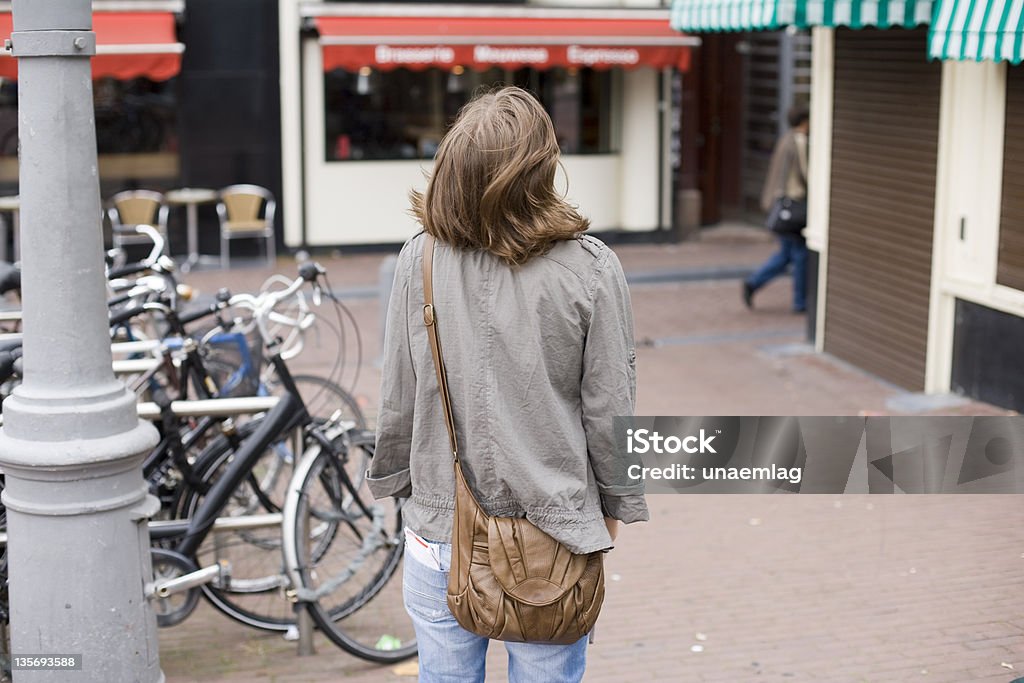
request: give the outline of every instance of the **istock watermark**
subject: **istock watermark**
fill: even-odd
[[[674,435],[664,437],[656,431],[645,429],[627,429],[627,450],[631,453],[643,454],[650,452],[662,454],[667,453],[717,453],[711,443],[716,436],[707,436],[704,430],[700,430],[699,435],[693,435],[681,437]]]
[[[621,477],[612,485],[635,486],[642,481],[647,493],[1024,493],[1024,416],[781,417],[777,416],[745,417],[615,417],[616,440],[622,466]]]

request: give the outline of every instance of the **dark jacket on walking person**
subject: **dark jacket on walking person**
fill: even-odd
[[[780,209],[779,200],[788,200],[784,210],[789,211],[793,203],[800,203],[806,216],[809,117],[807,110],[803,108],[795,108],[789,112],[790,129],[778,140],[774,149],[761,196],[761,208],[770,214],[769,222]],[[807,251],[806,242],[800,231],[805,225],[802,220],[794,231],[777,233],[780,249],[743,282],[742,295],[747,308],[753,307],[753,295],[773,279],[786,272],[787,268],[792,264],[793,280],[793,311],[800,314],[806,310],[806,271]]]
[[[467,105],[441,143],[427,192],[412,194],[414,214],[437,242],[433,260],[433,289],[462,467],[472,492],[487,515],[525,518],[577,554],[611,548],[618,521],[628,523],[648,519],[642,483],[627,478],[627,463],[615,447],[613,417],[634,414],[636,361],[629,293],[619,261],[606,245],[583,233],[589,223],[554,192],[559,150],[550,119],[533,96],[519,88],[505,88],[480,96]],[[418,635],[421,681],[483,680],[487,639],[461,628],[446,604],[454,499],[453,461],[423,313],[422,261],[424,236],[410,238],[400,254],[388,312],[377,444],[367,482],[375,496],[409,497],[403,509],[408,538],[404,572],[405,603]],[[507,642],[511,681],[577,681],[583,676],[586,637],[569,645]]]

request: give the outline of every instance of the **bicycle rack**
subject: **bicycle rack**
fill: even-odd
[[[151,583],[146,585],[145,596],[149,599],[166,598],[178,593],[207,584],[213,581],[230,575],[230,563],[221,559],[218,563],[178,577],[164,581]]]

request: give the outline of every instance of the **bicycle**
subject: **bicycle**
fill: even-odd
[[[140,406],[140,414],[159,420],[162,441],[147,456],[143,465],[144,475],[162,504],[162,516],[171,518],[196,512],[201,501],[244,440],[260,428],[261,417],[237,427],[237,416],[213,407],[226,388],[239,387],[239,379],[259,376],[259,365],[249,354],[230,375],[212,378],[210,357],[202,352],[216,339],[236,342],[248,355],[250,336],[259,341],[252,345],[259,350],[263,337],[233,330],[234,322],[226,322],[221,314],[230,306],[231,296],[220,296],[216,305],[179,317],[159,295],[154,299],[136,286],[130,289],[143,303],[122,308],[110,318],[114,328],[146,313],[160,313],[173,336],[163,344],[159,363],[153,364],[137,381],[157,402]],[[288,431],[279,430],[272,442],[265,445],[232,502],[233,514],[245,514],[253,505],[238,506],[237,500],[255,499],[266,513],[279,513],[283,495],[283,487],[298,449],[289,446]],[[241,566],[237,566],[235,583],[203,588],[208,598],[230,616],[257,627],[283,630],[295,624],[291,608],[283,618],[233,608],[233,596],[256,593],[254,587],[282,574],[280,560],[272,570],[247,575],[245,581],[237,580]],[[325,395],[325,390],[339,399],[334,405],[342,405],[357,425],[365,422],[354,400],[336,385],[323,378],[287,375],[293,389],[305,394]],[[293,295],[304,282],[315,281],[320,272],[311,263],[287,291],[264,297],[255,320],[270,318],[276,304]],[[186,334],[185,325],[208,316],[217,317],[217,323],[198,343]],[[179,400],[188,398],[190,386],[198,400],[188,416],[174,413],[172,395]],[[265,397],[238,399],[253,413],[265,411],[272,403]],[[277,376],[284,376],[283,356],[277,360]],[[270,500],[274,488],[281,490],[276,503]],[[361,474],[367,463],[356,463]],[[275,553],[280,555],[280,543],[276,541]],[[277,578],[268,587],[282,584]],[[189,455],[201,448],[199,456]],[[269,602],[286,602],[272,598]],[[156,375],[164,373],[160,382]]]
[[[214,599],[219,596],[232,603],[242,596],[273,596],[291,612],[290,617],[268,625],[280,631],[293,625],[295,609],[308,609],[330,639],[357,656],[381,662],[398,661],[415,653],[415,636],[390,579],[401,564],[404,545],[400,501],[372,502],[362,478],[372,451],[372,435],[341,419],[340,410],[328,419],[314,419],[304,407],[301,395],[280,353],[280,340],[272,339],[270,363],[286,392],[268,412],[237,430],[230,429],[210,443],[228,442],[233,446],[217,450],[215,458],[182,459],[188,442],[199,438],[222,416],[213,405],[225,399],[172,402],[139,410],[178,421],[146,463],[151,467],[162,461],[154,454],[173,452],[184,471],[180,490],[190,492],[181,507],[187,519],[152,521],[154,580],[148,588],[162,626],[180,623],[194,610],[201,592]],[[285,434],[302,429],[301,444],[308,444],[286,496],[283,510],[267,494],[267,482],[257,474],[257,465],[269,449],[279,448]],[[200,389],[206,385],[197,345],[187,347],[177,370]],[[161,310],[181,332],[185,322],[163,304],[150,302],[117,315],[125,320],[143,311]],[[243,559],[255,552],[263,558],[277,556],[276,563],[238,577]],[[318,276],[318,268],[310,263],[286,291],[276,295],[281,300]],[[205,428],[187,430],[182,442],[181,420],[187,416],[198,418]],[[281,543],[285,530],[277,531],[285,517],[290,521],[288,543]],[[268,628],[267,620],[259,615],[245,622]],[[256,316],[256,326],[265,327],[267,316]],[[372,600],[374,610],[361,611]]]
[[[290,482],[282,516],[286,573],[276,578],[273,572],[239,585],[222,573],[205,574],[201,583],[195,584],[176,576],[172,585],[202,585],[206,589],[225,589],[220,597],[234,593],[265,595],[282,588],[296,607],[309,609],[319,628],[334,642],[353,654],[373,661],[396,662],[413,655],[416,648],[411,624],[401,604],[400,590],[383,591],[401,562],[404,548],[400,501],[373,502],[362,478],[363,464],[357,470],[358,485],[348,471],[353,460],[362,464],[372,456],[372,434],[340,420],[338,413],[321,425],[304,414],[307,447]],[[261,501],[256,507],[246,506],[241,516],[222,516],[246,484],[244,471],[260,459],[257,450],[269,446],[262,423],[229,460],[205,497],[188,507],[191,528],[208,517],[211,505],[221,517],[216,521],[232,540],[208,545],[210,559],[220,561],[229,553],[232,568],[240,561],[236,551],[249,554],[257,549],[265,559],[282,546],[255,533],[257,528],[270,528],[277,519],[266,499],[259,495],[259,486],[253,486],[253,500]],[[177,623],[194,607],[197,591],[182,605],[165,610],[162,621]],[[288,398],[295,399],[287,368],[278,354],[271,358],[284,383],[290,387]],[[154,539],[167,538],[160,529],[180,528],[180,522],[156,522]],[[199,558],[206,535],[200,541],[178,546]],[[178,559],[165,561],[168,569],[190,569]],[[373,611],[359,611],[373,600]],[[263,419],[276,419],[276,408]]]
[[[161,414],[165,437],[144,463],[144,472],[155,493],[160,496],[166,516],[177,517],[196,515],[199,505],[236,456],[236,452],[260,427],[261,417],[239,426],[232,421],[205,415],[182,432],[180,418]],[[295,626],[292,608],[273,594],[283,583],[281,566],[279,534],[272,529],[262,532],[225,530],[212,547],[197,549],[197,556],[216,554],[231,545],[236,577],[231,583],[211,583],[202,587],[203,594],[221,611],[247,625],[270,630],[287,630]],[[287,433],[282,431],[275,440],[263,445],[262,452],[249,464],[249,473],[232,494],[228,516],[280,513],[284,486],[302,441],[290,446]],[[277,352],[271,366],[279,378],[288,377],[286,386],[304,396],[311,392],[322,398],[325,390],[340,400],[344,416],[360,426],[365,422],[353,398],[327,379],[286,374],[282,344],[275,338],[272,342]],[[185,351],[179,369],[186,383],[190,377],[201,399],[212,395],[203,372],[208,361],[198,351],[218,336],[241,341],[244,350],[247,333],[225,331],[231,325],[218,317],[218,324],[197,344],[177,345]],[[255,308],[254,325],[265,328],[277,303],[290,297],[304,281],[314,281],[320,272],[312,264],[287,290],[262,297],[266,300]],[[192,320],[219,313],[237,297],[220,296],[219,304],[190,315]],[[157,304],[143,304],[141,310],[162,310],[175,333],[182,334],[181,320]],[[355,477],[360,481],[368,462],[353,462]],[[214,424],[222,424],[222,434],[203,442]],[[252,364],[246,359],[237,370],[252,375]],[[200,442],[206,444],[198,457],[186,457]],[[136,311],[126,310],[118,317],[129,317]],[[239,399],[247,406],[255,399]],[[323,423],[322,414],[310,418]],[[266,331],[254,335],[261,340]]]

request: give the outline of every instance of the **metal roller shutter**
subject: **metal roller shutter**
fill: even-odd
[[[747,33],[746,40],[749,50],[746,62],[743,127],[744,139],[742,178],[743,208],[759,218],[761,213],[760,196],[766,175],[773,146],[779,135],[778,117],[786,115],[779,112],[779,33]]]
[[[907,389],[920,390],[924,387],[937,156],[941,63],[927,60],[926,29],[836,30],[832,170],[825,327],[825,350]]]
[[[1003,169],[1002,198],[997,283],[1024,291],[1024,126],[1018,125],[1024,118],[1024,68],[1011,67],[1007,69],[1005,135]]]

